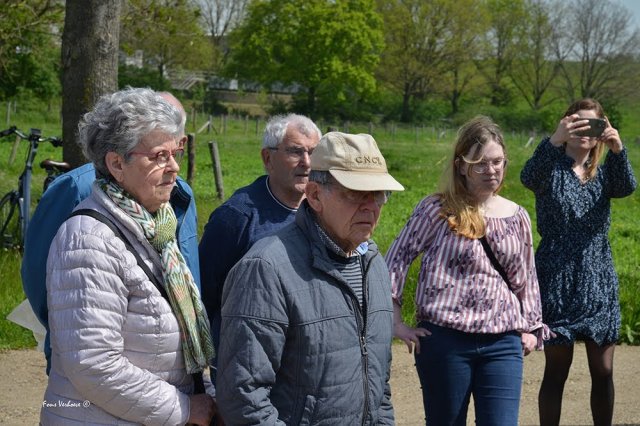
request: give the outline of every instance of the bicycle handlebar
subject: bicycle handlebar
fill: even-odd
[[[0,137],[5,137],[14,134],[18,135],[21,139],[28,140],[34,140],[38,142],[49,142],[55,147],[61,147],[63,144],[63,140],[57,137],[42,137],[39,129],[31,128],[29,134],[26,134],[15,127],[17,126],[12,126],[7,129],[0,132]]]
[[[4,137],[9,135],[13,133],[17,130],[15,126],[13,126],[8,129],[4,130],[1,132],[0,133],[0,137]]]
[[[63,144],[63,140],[59,138],[55,137],[49,137],[51,138],[47,138],[51,144],[55,147],[61,147]]]

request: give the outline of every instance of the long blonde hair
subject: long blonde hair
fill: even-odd
[[[566,117],[576,113],[581,110],[594,110],[598,118],[605,118],[604,111],[600,103],[592,98],[585,98],[575,102],[569,106],[563,117]],[[586,171],[586,181],[595,178],[600,160],[602,158],[605,148],[604,143],[597,143],[590,151],[585,169]]]
[[[485,222],[476,199],[468,190],[466,186],[466,177],[459,172],[461,167],[467,167],[467,175],[471,170],[473,164],[482,160],[480,154],[484,146],[491,142],[496,142],[502,147],[506,159],[506,149],[503,136],[499,127],[491,118],[484,116],[476,116],[461,127],[458,131],[453,156],[446,171],[443,175],[440,194],[442,202],[440,214],[447,222],[450,229],[459,235],[469,238],[481,238],[485,233]],[[500,190],[505,175],[503,172],[503,179],[495,193]]]

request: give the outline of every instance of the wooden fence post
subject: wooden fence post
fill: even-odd
[[[223,184],[222,173],[217,142],[211,141],[208,143],[212,160],[212,164],[214,175],[215,182],[217,193],[219,199],[224,199],[224,191]]]
[[[13,164],[15,160],[20,142],[20,137],[16,134],[15,140],[12,146],[12,149],[10,155],[9,161],[9,165]]]

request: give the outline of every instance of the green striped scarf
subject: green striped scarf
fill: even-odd
[[[185,365],[188,374],[199,373],[210,364],[210,360],[215,356],[211,336],[209,322],[198,291],[190,271],[180,251],[176,238],[177,220],[173,209],[169,203],[162,204],[158,211],[153,215],[137,202],[115,182],[102,179],[98,180],[100,187],[118,207],[142,227],[145,237],[160,255],[162,262],[163,278],[162,283],[168,296],[170,304],[179,324]]]

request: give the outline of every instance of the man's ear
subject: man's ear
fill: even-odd
[[[307,201],[313,210],[317,212],[321,212],[323,207],[320,198],[320,194],[322,190],[321,186],[318,182],[309,181],[305,188],[305,194]]]
[[[266,148],[262,148],[261,152],[261,156],[265,170],[266,170],[268,174],[272,167],[271,160],[272,151],[270,149]]]
[[[105,162],[108,169],[110,173],[114,178],[118,182],[122,182],[124,173],[123,170],[125,161],[122,156],[114,152],[108,152],[105,157]]]

